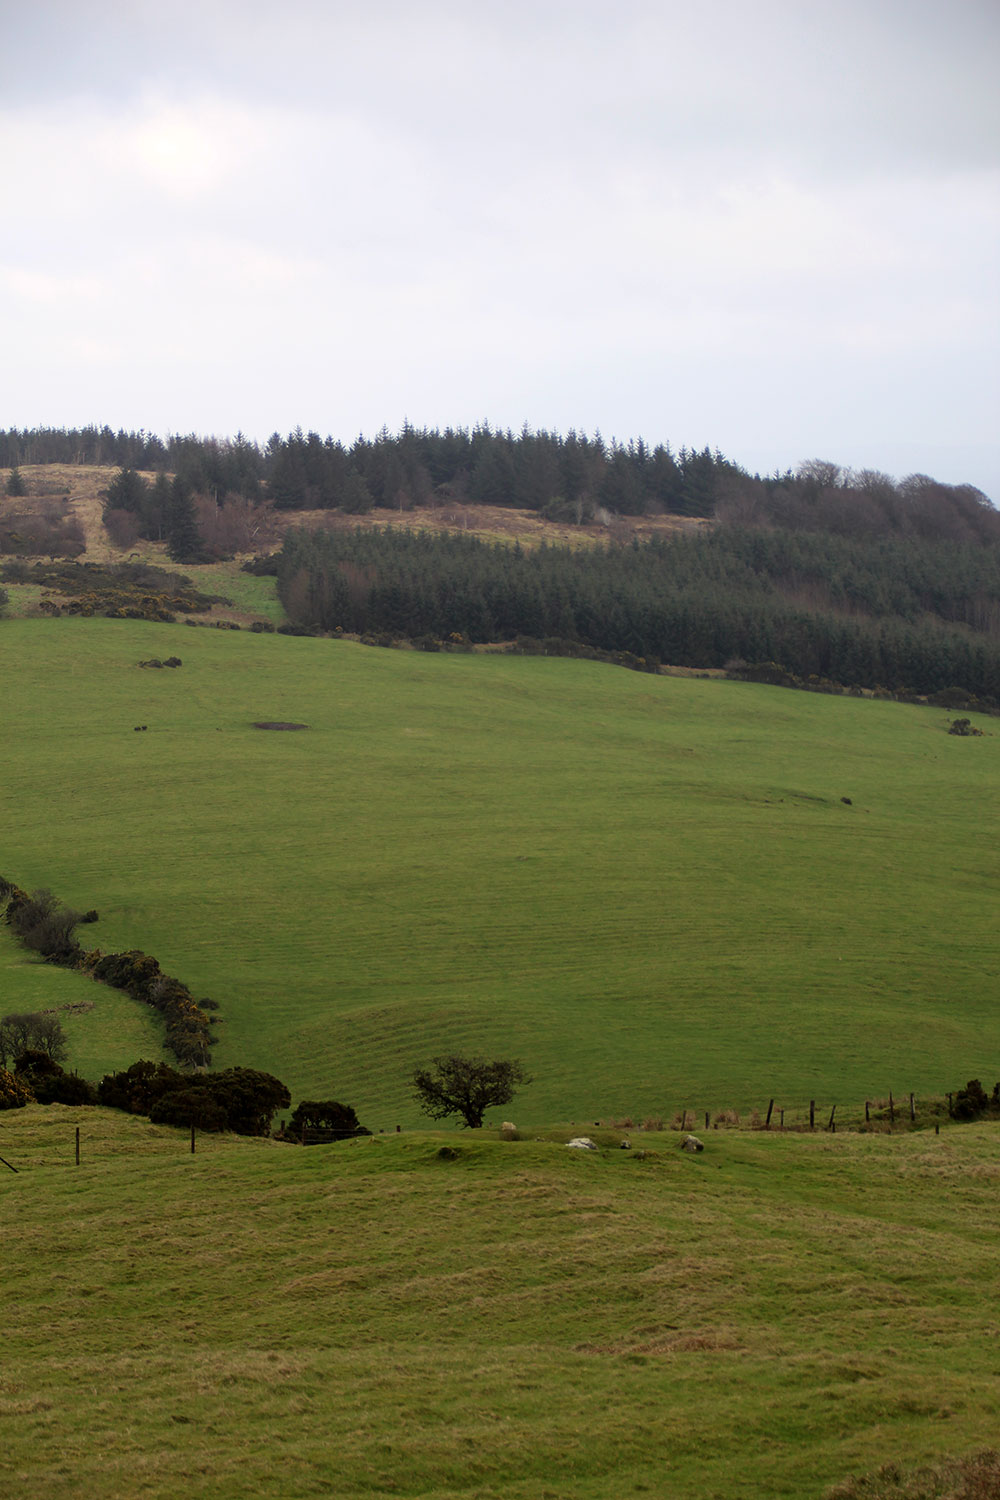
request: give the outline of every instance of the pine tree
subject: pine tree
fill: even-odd
[[[149,488],[147,483],[140,474],[130,467],[123,467],[109,484],[106,493],[107,508],[117,510],[124,510],[137,515],[143,515]]]
[[[6,494],[11,497],[22,497],[26,495],[27,489],[19,468],[15,465],[11,470],[6,483]]]
[[[183,563],[192,563],[200,561],[203,555],[203,546],[198,527],[193,497],[189,487],[177,476],[172,483],[170,504],[167,515],[167,551],[172,561]]]

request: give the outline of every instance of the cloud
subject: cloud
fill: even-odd
[[[455,3],[242,3],[62,5],[42,0],[4,20],[8,86],[0,117],[6,200],[15,206],[0,281],[6,339],[21,355],[4,397],[10,420],[78,420],[258,432],[300,422],[344,435],[403,419],[577,425],[727,447],[771,434],[793,462],[815,450],[857,464],[851,448],[878,420],[887,434],[935,431],[940,443],[989,444],[996,390],[999,99],[991,78],[1000,18],[991,4],[959,0],[944,13],[932,0],[757,1],[624,0],[613,12],[591,0],[481,7]]]

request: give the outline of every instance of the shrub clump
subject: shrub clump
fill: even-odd
[[[23,944],[41,953],[47,961],[88,973],[96,980],[121,989],[160,1012],[166,1025],[166,1045],[183,1065],[208,1066],[211,1060],[211,1020],[182,982],[162,972],[156,959],[140,950],[104,955],[99,949],[85,950],[74,940],[73,931],[80,922],[98,920],[96,910],[82,915],[62,906],[51,892],[41,890],[30,894],[0,876],[0,902],[4,907],[4,918]]]
[[[953,1118],[962,1121],[974,1120],[988,1114],[1000,1116],[1000,1080],[995,1084],[991,1095],[988,1096],[979,1079],[971,1079],[954,1095],[951,1111]]]
[[[44,1052],[29,1050],[21,1054],[15,1062],[14,1075],[30,1092],[35,1101],[41,1104],[59,1103],[66,1105],[93,1105],[97,1103],[97,1092],[92,1084],[74,1074],[66,1072],[62,1067]]]
[[[10,882],[0,879],[0,901],[6,901],[5,920],[25,946],[40,953],[46,960],[71,967],[83,953],[73,935],[74,929],[81,919],[80,914],[62,905],[50,891],[41,889],[29,894]]]
[[[290,1104],[290,1094],[286,1086],[273,1075],[248,1068],[234,1067],[217,1073],[183,1074],[163,1064],[141,1060],[124,1070],[104,1077],[97,1091],[99,1103],[135,1114],[147,1115],[153,1122],[187,1127],[192,1125],[207,1132],[228,1131],[244,1135],[262,1136],[269,1133],[274,1113]]]
[[[32,1101],[33,1096],[31,1091],[24,1080],[4,1067],[0,1067],[0,1110],[23,1107]]]
[[[98,949],[86,955],[85,966],[96,980],[122,990],[158,1011],[164,1019],[167,1045],[181,1063],[207,1066],[211,1060],[211,1020],[194,999],[188,987],[179,980],[163,973],[156,959],[140,950],[132,950],[122,953],[102,955]]]
[[[355,1109],[334,1100],[316,1101],[303,1100],[298,1104],[281,1133],[283,1139],[297,1140],[305,1144],[310,1134],[320,1135],[324,1140],[331,1141],[371,1135],[370,1131],[360,1124]]]

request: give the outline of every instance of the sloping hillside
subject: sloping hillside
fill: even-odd
[[[416,1122],[408,1077],[433,1054],[454,1050],[520,1056],[536,1079],[517,1111],[537,1120],[637,1117],[689,1109],[862,1102],[869,1095],[939,1092],[974,1075],[1000,1076],[994,1009],[998,875],[989,813],[999,772],[996,721],[979,717],[980,739],[949,737],[946,712],[868,700],[819,697],[748,684],[641,675],[576,661],[384,651],[346,643],[105,619],[7,620],[0,629],[5,783],[4,875],[29,889],[47,885],[73,906],[102,913],[86,937],[107,952],[138,946],[222,1010],[217,1065],[244,1063],[278,1073],[299,1097],[344,1097],[374,1127]],[[300,734],[261,733],[257,721],[306,723]],[[179,655],[177,671],[148,672],[139,661]]]

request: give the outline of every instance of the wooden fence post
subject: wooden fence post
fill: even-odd
[[[774,1098],[770,1099],[765,1122],[765,1129],[769,1129],[774,1105]]]
[[[889,1096],[890,1123],[894,1123],[895,1116],[894,1111],[894,1102],[892,1093],[890,1089]]]
[[[80,1163],[80,1129],[77,1125],[75,1132],[75,1163],[78,1167]]]
[[[909,1098],[910,1116],[911,1122],[915,1122],[915,1116],[914,1095],[911,1091]]]
[[[783,1107],[779,1109],[779,1126],[783,1131],[784,1121],[784,1109]]]
[[[866,1123],[870,1123],[870,1101],[866,1099],[865,1104],[865,1119]]]
[[[190,1131],[190,1153],[194,1155],[196,1150],[195,1141],[195,1127],[192,1123]]]
[[[810,1117],[810,1130],[813,1130],[815,1125],[815,1100],[811,1100],[809,1113]]]
[[[710,1111],[705,1110],[705,1129],[708,1130],[710,1125]]]
[[[836,1104],[834,1104],[831,1109],[830,1117],[828,1127],[829,1131],[835,1131],[834,1114],[835,1114]]]

